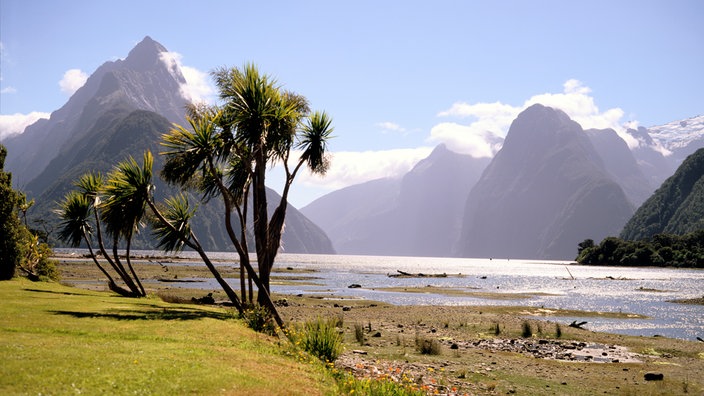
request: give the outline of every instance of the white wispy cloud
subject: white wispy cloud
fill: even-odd
[[[387,121],[386,122],[382,122],[375,124],[377,127],[381,128],[383,134],[384,133],[399,133],[404,134],[408,131],[403,127],[396,123]]]
[[[626,132],[627,127],[634,125],[634,121],[623,122],[624,112],[621,108],[613,108],[601,111],[591,95],[591,89],[578,80],[570,79],[563,84],[563,91],[559,93],[546,93],[534,95],[518,107],[498,102],[491,103],[481,102],[473,104],[459,102],[454,104],[447,110],[440,112],[437,116],[444,117],[471,118],[470,124],[448,123],[441,123],[432,128],[429,141],[436,143],[446,143],[450,149],[475,156],[493,156],[501,146],[496,140],[505,137],[512,122],[520,112],[537,103],[562,110],[585,129],[614,129],[631,148],[637,147],[638,142]]]
[[[9,87],[6,87],[1,90],[0,89],[0,94],[12,94],[17,93],[17,89],[11,86],[7,86]]]
[[[313,175],[308,172],[303,172],[297,179],[297,183],[312,187],[324,188],[330,191],[376,179],[388,177],[399,177],[406,173],[420,160],[427,157],[432,151],[433,147],[420,147],[409,149],[399,149],[359,152],[343,151],[331,153],[331,165],[325,176]]]
[[[69,96],[76,92],[80,88],[84,85],[88,78],[88,74],[79,69],[70,69],[65,72],[62,78],[59,82],[59,84],[61,91],[69,95]]]
[[[162,52],[160,55],[161,59],[174,76],[178,78],[178,70],[186,81],[182,83],[180,89],[183,96],[188,100],[195,103],[204,102],[209,103],[213,103],[215,90],[210,80],[208,73],[199,70],[193,67],[183,65],[182,60],[182,54],[175,52]]]
[[[17,113],[9,115],[0,115],[0,139],[1,139],[24,132],[24,129],[38,120],[42,118],[48,119],[51,113],[37,112],[32,112],[28,114]]]

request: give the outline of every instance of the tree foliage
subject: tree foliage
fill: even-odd
[[[684,235],[664,234],[657,234],[650,238],[634,241],[611,237],[606,238],[596,246],[592,240],[585,240],[579,244],[576,261],[581,264],[627,266],[663,266],[704,268],[704,229]]]
[[[27,211],[34,205],[34,200],[27,201],[23,193],[13,190],[11,184],[11,174],[4,171],[4,164],[7,152],[4,146],[0,144],[0,280],[6,280],[14,278],[17,268],[31,280],[58,280],[59,276],[55,261],[50,259],[52,252],[49,246],[40,240],[38,233],[33,232],[26,226]],[[19,213],[23,213],[24,225],[19,218]]]

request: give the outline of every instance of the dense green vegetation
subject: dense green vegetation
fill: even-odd
[[[27,227],[26,220],[27,212],[34,202],[26,200],[26,196],[20,192],[13,190],[11,186],[12,175],[4,170],[4,164],[7,153],[5,146],[0,145],[0,280],[8,280],[13,278],[18,269],[31,280],[58,279],[58,274],[54,261],[50,259],[52,251],[47,244],[40,240],[41,233],[32,231]],[[24,220],[24,225],[19,216],[20,211]]]
[[[704,229],[681,236],[670,234],[658,234],[646,239],[635,241],[626,240],[614,237],[605,238],[597,246],[592,239],[587,239],[579,244],[577,260],[580,264],[627,266],[664,266],[704,268]]]
[[[656,192],[640,207],[626,225],[621,233],[620,237],[629,240],[641,240],[653,237],[657,234],[671,234],[682,235],[704,229],[704,149],[700,149],[684,160],[672,177],[668,178]]]

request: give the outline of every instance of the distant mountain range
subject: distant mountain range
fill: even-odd
[[[146,149],[155,154],[155,175],[162,166],[159,143],[162,135],[170,130],[173,122],[184,124],[186,99],[182,95],[181,87],[185,80],[180,70],[169,66],[162,58],[165,48],[147,36],[129,54],[126,59],[103,64],[88,79],[85,85],[76,92],[62,108],[52,113],[49,120],[41,120],[27,128],[25,132],[3,142],[8,149],[6,168],[13,172],[13,180],[37,203],[30,213],[33,217],[44,219],[50,227],[55,227],[59,221],[53,210],[79,176],[89,171],[107,173],[115,164],[131,155],[139,160]],[[282,245],[287,252],[310,253],[335,253],[332,244],[323,231],[294,208],[289,206]],[[200,206],[192,226],[206,249],[217,251],[233,250],[223,226],[223,207],[214,201]],[[162,198],[178,191],[155,178],[157,198]],[[139,236],[133,244],[134,248],[153,248],[155,244],[146,233]],[[271,204],[281,199],[276,192],[269,190]]]
[[[609,173],[591,141],[578,124],[570,119],[564,112],[536,104],[523,111],[511,125],[503,145],[470,193],[466,203],[462,230],[456,251],[462,257],[482,257],[562,259],[573,258],[577,243],[587,238],[599,239],[617,233],[635,210],[623,190]]]
[[[488,158],[478,159],[454,153],[441,144],[426,158],[400,179],[381,179],[345,188],[322,197],[301,209],[306,216],[321,226],[332,240],[336,250],[343,254],[395,255],[416,256],[444,256],[451,252],[461,226],[459,213],[462,213],[466,196],[489,162]]]
[[[561,111],[533,104],[514,120],[499,152],[492,158],[477,158],[452,152],[442,144],[401,177],[375,180],[331,192],[299,210],[289,207],[283,245],[286,252],[422,256],[447,256],[574,260],[578,243],[588,238],[596,240],[621,233],[628,238],[638,238],[653,231],[681,230],[702,227],[701,176],[699,148],[704,147],[704,115],[655,127],[630,129],[626,132],[639,144],[632,148],[613,130],[585,130]],[[33,215],[55,225],[59,219],[51,212],[77,177],[88,170],[107,173],[114,164],[130,155],[140,158],[144,149],[159,153],[158,141],[174,122],[183,123],[187,100],[181,92],[185,80],[178,67],[164,61],[165,47],[146,36],[123,60],[107,62],[98,68],[64,106],[52,113],[49,120],[39,120],[23,132],[2,141],[8,149],[6,168],[13,173],[14,185],[36,199]],[[221,226],[222,208],[216,202],[201,206],[193,225],[207,250],[232,250]],[[158,198],[174,193],[174,188],[157,181]],[[153,246],[147,235],[141,235],[135,247],[149,248]],[[162,166],[157,154],[155,167]],[[270,202],[278,196],[272,190]]]
[[[577,244],[587,238],[598,240],[609,235],[618,235],[633,213],[677,167],[680,160],[669,151],[677,146],[680,154],[692,151],[704,134],[699,117],[669,125],[670,135],[659,134],[656,141],[645,127],[629,131],[641,144],[632,150],[614,130],[584,130],[561,111],[537,105],[522,112],[511,126],[501,149],[491,161],[453,153],[441,146],[403,177],[395,179],[381,179],[344,188],[322,197],[303,208],[302,212],[325,230],[338,252],[348,254],[523,258],[572,260],[575,256]],[[680,132],[690,137],[686,142],[676,139]]]

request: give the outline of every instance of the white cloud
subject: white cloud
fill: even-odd
[[[13,94],[17,92],[16,88],[9,86],[10,87],[6,87],[1,90],[0,89],[0,94]]]
[[[633,125],[634,121],[626,123],[621,121],[624,115],[623,109],[615,108],[600,111],[591,95],[591,89],[578,80],[570,79],[563,84],[563,93],[545,93],[532,96],[520,106],[512,106],[498,102],[469,104],[465,103],[456,103],[449,109],[438,114],[443,117],[457,117],[462,118],[473,117],[473,121],[468,125],[463,125],[451,123],[442,123],[435,126],[431,131],[430,141],[446,143],[450,149],[475,156],[487,156],[492,150],[494,155],[498,147],[496,137],[505,137],[512,122],[520,112],[532,105],[537,103],[562,110],[585,129],[602,129],[613,128],[631,148],[638,146],[638,142],[626,132],[628,125]]]
[[[18,113],[10,115],[0,115],[0,139],[1,139],[24,132],[24,129],[38,120],[42,118],[48,119],[50,115],[49,113],[37,112],[32,112],[28,114],[22,114]]]
[[[400,177],[411,169],[420,160],[427,157],[432,151],[433,147],[420,147],[411,149],[397,149],[376,151],[354,152],[344,151],[332,153],[330,168],[324,176],[313,175],[306,171],[297,176],[297,182],[310,187],[324,188],[330,191],[384,177]]]
[[[377,127],[381,128],[383,133],[402,133],[402,134],[406,132],[406,129],[401,126],[398,124],[391,122],[386,121],[388,122],[381,122],[376,124]]]
[[[181,86],[181,94],[188,100],[195,103],[201,102],[214,103],[214,94],[215,90],[210,81],[208,73],[189,66],[182,65],[182,55],[176,52],[161,52],[160,57],[175,78],[179,81],[179,70],[185,81]]]
[[[64,73],[63,78],[58,82],[62,92],[71,95],[84,85],[89,76],[86,73],[79,69],[70,69]]]
[[[477,121],[468,126],[455,123],[441,123],[434,126],[431,130],[431,136],[428,141],[440,142],[444,143],[451,151],[470,155],[476,158],[488,157],[492,158],[501,147],[503,141],[502,137],[492,130],[495,127],[481,121]]]

